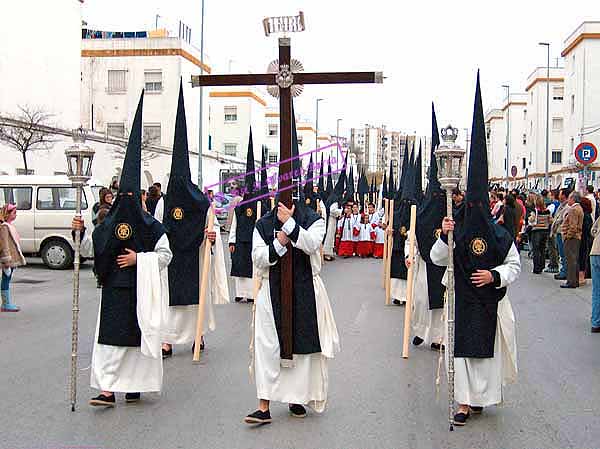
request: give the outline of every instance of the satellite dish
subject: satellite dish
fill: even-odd
[[[291,59],[290,65],[291,65],[290,69],[291,73],[303,72],[304,70],[302,63],[296,59]],[[279,60],[275,58],[269,65],[267,69],[267,73],[271,73],[275,74],[279,73]],[[304,86],[297,84],[292,84],[290,89],[292,97],[297,97],[303,92]],[[270,95],[276,98],[279,98],[279,86],[275,85],[267,86],[267,90]]]

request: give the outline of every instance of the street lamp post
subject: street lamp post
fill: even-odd
[[[549,152],[549,135],[550,131],[549,116],[549,95],[550,73],[550,43],[540,42],[538,45],[547,47],[547,64],[546,69],[547,69],[546,92],[546,136],[545,159],[545,165],[544,188],[548,189],[549,184],[548,176]]]
[[[91,177],[91,172],[94,150],[85,144],[86,137],[87,133],[81,128],[73,131],[72,136],[74,144],[65,150],[65,154],[67,161],[67,175],[72,184],[76,189],[76,216],[81,218],[81,209],[82,189]],[[80,244],[81,240],[80,231],[76,230],[74,234],[74,257],[72,315],[72,335],[70,385],[70,395],[71,411],[75,411],[77,386],[77,366],[79,299]]]
[[[440,184],[446,191],[447,211],[446,215],[453,219],[452,190],[459,184],[462,174],[462,165],[465,154],[465,150],[457,146],[455,142],[458,136],[458,130],[450,125],[441,130],[443,144],[434,151],[438,167],[438,176]],[[446,344],[446,351],[448,355],[448,380],[449,424],[450,432],[454,429],[454,346],[455,330],[454,326],[455,308],[454,304],[455,294],[454,288],[453,231],[448,231],[448,256],[446,296],[447,305],[448,340]]]
[[[325,100],[322,98],[317,98],[316,101],[316,112],[315,131],[315,149],[319,148],[318,147],[318,137],[319,117],[319,102]]]
[[[506,187],[508,190],[509,184],[509,180],[510,160],[509,156],[510,156],[510,85],[502,85],[503,88],[507,89],[507,118],[506,123],[507,121],[506,150]]]

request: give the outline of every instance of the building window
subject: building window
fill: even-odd
[[[127,70],[108,70],[108,87],[107,89],[109,93],[121,93],[126,91],[126,76]]]
[[[573,151],[575,147],[574,143],[574,139],[572,136],[570,139],[570,147],[571,151]]]
[[[145,83],[145,90],[148,92],[162,92],[162,71],[144,71]]]
[[[564,98],[564,87],[560,87],[556,86],[558,87],[553,87],[553,100],[563,100]]]
[[[125,127],[124,123],[107,123],[107,127],[106,129],[107,135],[113,137],[124,138],[125,136]]]
[[[571,95],[571,114],[573,115],[575,111],[575,95]]]
[[[225,155],[232,156],[236,156],[237,154],[237,144],[233,143],[225,143],[224,146],[224,151]]]
[[[270,164],[279,162],[278,161],[278,157],[277,154],[270,154],[269,157],[269,162]]]
[[[527,137],[525,133],[522,136],[522,141],[523,145],[526,145],[527,143]]]
[[[562,162],[562,150],[552,150],[551,159],[551,163],[554,164],[561,164]]]
[[[224,109],[224,118],[225,122],[236,122],[237,120],[237,107],[235,106],[226,106]]]
[[[143,135],[144,143],[155,145],[160,145],[161,141],[161,124],[144,124],[143,129]]]
[[[27,172],[25,169],[21,168],[16,168],[16,174],[19,175],[32,175],[36,172],[32,169],[28,169]]]
[[[552,121],[552,130],[555,132],[562,132],[563,130],[563,119],[561,118],[553,118]]]
[[[268,136],[274,137],[278,135],[278,125],[276,124],[269,124],[268,127]]]

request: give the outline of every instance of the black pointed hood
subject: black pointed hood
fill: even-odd
[[[246,165],[245,182],[246,191],[244,195],[244,199],[248,199],[254,196],[254,191],[256,190],[255,163],[253,146],[252,130],[250,126],[248,144]]]
[[[314,172],[313,153],[310,153],[309,163],[307,167],[306,182],[304,186],[304,193],[306,198],[311,198],[312,200],[313,194],[313,182]]]
[[[432,135],[431,139],[430,162],[429,168],[428,177],[427,193],[431,192],[439,191],[443,191],[440,183],[438,177],[438,170],[437,163],[435,155],[435,151],[440,144],[439,133],[434,105],[432,102]]]
[[[417,200],[421,201],[423,196],[422,173],[422,144],[420,140],[419,145],[419,151],[416,162],[415,173],[416,178],[415,179],[415,192]]]
[[[325,198],[327,198],[330,196],[334,189],[332,174],[331,162],[329,160],[328,165],[328,170],[327,181],[325,189]]]
[[[389,195],[386,174],[385,170],[383,173],[382,186],[382,197],[385,199],[389,199]]]
[[[325,193],[325,187],[324,166],[324,156],[322,152],[321,154],[321,160],[319,170],[318,191],[319,196],[322,197],[326,198]]]
[[[95,265],[96,272],[100,280],[105,282],[119,270],[116,264],[116,257],[127,248],[138,252],[153,251],[156,244],[164,232],[164,227],[149,214],[143,210],[141,202],[141,158],[142,136],[142,117],[144,92],[142,91],[133,122],[125,155],[118,193],[111,209],[104,221],[94,229],[93,234]],[[134,276],[135,268],[122,270]]]
[[[351,165],[349,169],[349,174],[346,180],[346,193],[345,202],[350,201],[354,201],[354,197],[355,189],[354,185],[353,168]]]
[[[408,135],[405,137],[403,157],[402,156],[401,174],[398,188],[400,192],[405,186],[405,182],[406,174],[407,170],[408,172],[409,158]]]
[[[395,196],[397,192],[394,183],[393,162],[394,161],[390,160],[389,171],[389,175],[387,179],[388,183],[388,199],[394,199]]]
[[[206,196],[191,179],[186,118],[182,83],[180,85],[170,176],[166,194],[163,199],[164,205],[163,224],[168,235],[170,247],[173,253],[173,258],[168,268],[169,272],[169,301],[172,306],[198,304],[199,280],[199,250],[204,238],[204,229],[206,222],[206,216],[210,203]]]

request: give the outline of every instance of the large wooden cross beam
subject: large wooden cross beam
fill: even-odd
[[[280,122],[280,160],[279,174],[292,174],[291,148],[292,144],[292,113],[292,96],[291,89],[293,85],[310,84],[378,83],[383,83],[383,72],[332,72],[314,73],[292,72],[290,51],[291,41],[287,36],[278,39],[279,47],[278,72],[265,74],[199,75],[192,76],[192,86],[224,86],[265,85],[278,86],[279,90]],[[282,277],[281,294],[281,323],[282,339],[281,358],[291,360],[293,355],[293,319],[292,315],[293,305],[291,247],[281,259],[281,273]],[[279,191],[280,201],[288,207],[292,206],[292,184],[297,185],[299,180],[286,176],[279,179]]]

